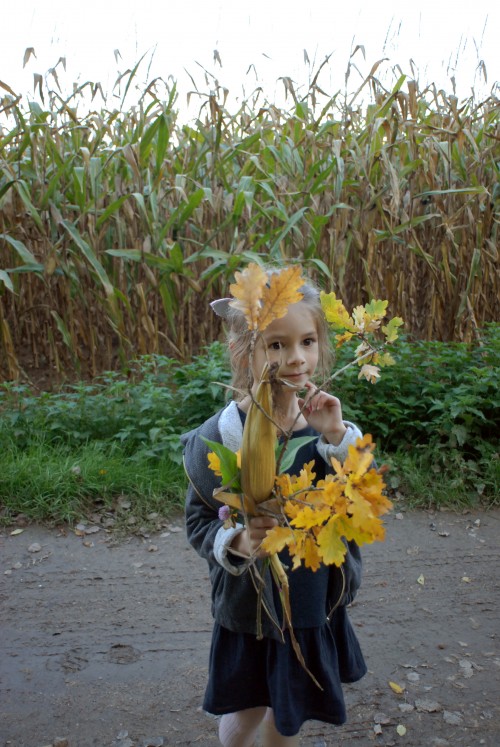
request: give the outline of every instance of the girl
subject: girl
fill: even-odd
[[[321,690],[297,660],[286,630],[284,644],[281,631],[283,622],[279,596],[269,574],[261,568],[265,554],[260,545],[267,532],[277,521],[269,516],[252,517],[246,525],[225,528],[217,515],[221,504],[211,496],[221,481],[208,469],[208,449],[201,437],[220,442],[235,452],[240,447],[245,416],[251,402],[249,388],[255,393],[264,362],[279,363],[279,380],[273,391],[274,418],[284,433],[293,428],[293,437],[314,435],[316,439],[300,449],[289,473],[298,474],[304,463],[315,460],[316,480],[323,479],[330,468],[331,455],[343,462],[349,446],[362,434],[355,425],[342,419],[341,404],[336,397],[316,389],[311,380],[316,370],[327,375],[330,355],[327,327],[316,289],[307,284],[301,288],[302,300],[290,306],[285,317],[273,321],[260,336],[250,359],[250,336],[243,314],[229,306],[229,298],[211,304],[227,323],[234,389],[241,395],[200,427],[183,436],[185,466],[189,481],[186,505],[187,539],[208,562],[212,587],[212,613],[215,620],[209,662],[209,679],[203,706],[209,713],[220,715],[219,739],[223,747],[252,747],[261,726],[264,747],[291,747],[299,744],[299,728],[309,718],[340,725],[346,718],[341,682],[355,682],[367,672],[364,660],[346,611],[360,584],[361,560],[358,547],[350,542],[343,568],[322,566],[315,572],[302,566],[288,573],[293,629],[309,669],[321,686]],[[262,638],[257,640],[257,573],[264,575]],[[285,566],[291,565],[287,549],[279,554]],[[305,391],[305,398],[298,397],[299,391]]]

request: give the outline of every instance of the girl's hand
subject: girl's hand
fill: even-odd
[[[343,422],[341,404],[339,399],[321,390],[318,390],[312,382],[307,382],[306,386],[307,392],[305,398],[298,398],[298,404],[308,424],[313,428],[324,435],[325,439],[330,443],[338,446],[346,433],[346,428]]]
[[[236,551],[236,552],[249,557],[265,558],[269,554],[260,548],[261,542],[265,538],[267,531],[277,525],[277,520],[272,517],[264,516],[258,516],[249,518],[247,526],[243,531],[236,536],[230,547]]]

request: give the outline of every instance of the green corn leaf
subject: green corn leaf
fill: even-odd
[[[15,182],[15,187],[18,193],[26,208],[30,214],[37,227],[43,232],[43,223],[38,211],[32,203],[29,194],[29,190],[28,186],[25,181],[21,180]]]
[[[315,440],[316,437],[312,436],[308,437],[299,437],[290,439],[287,444],[286,449],[281,459],[279,472],[282,474],[286,472],[292,465],[300,448],[309,443]],[[277,444],[276,449],[276,459],[279,460],[281,455],[283,452],[283,444]]]
[[[186,204],[181,204],[172,214],[160,233],[160,243],[174,226],[178,229],[182,227],[191,216],[194,211],[201,203],[205,196],[204,190],[200,188],[193,193]]]
[[[109,205],[99,217],[96,222],[96,227],[99,228],[115,213],[116,213],[127,199],[129,199],[129,195],[122,195],[122,196]]]
[[[281,256],[280,247],[281,243],[293,228],[301,219],[308,208],[307,206],[301,208],[289,218],[270,248],[269,253],[273,259],[279,258]]]
[[[66,230],[89,263],[95,271],[105,290],[107,296],[110,297],[114,295],[114,288],[107,275],[107,273],[90,246],[78,232],[74,225],[64,219],[60,223]]]
[[[0,234],[0,239],[2,239],[11,245],[25,264],[36,266],[41,266],[37,262],[34,256],[27,248],[24,243],[6,234]]]
[[[164,114],[162,115],[159,120],[156,154],[156,173],[158,174],[163,164],[170,137],[170,131]]]
[[[8,273],[4,270],[0,269],[0,281],[1,283],[2,281],[6,288],[12,292],[14,292],[14,288],[11,280]]]
[[[232,487],[237,493],[241,490],[239,483],[239,470],[237,464],[237,455],[223,444],[201,437],[210,450],[214,452],[219,457],[222,477],[222,484],[227,488]]]

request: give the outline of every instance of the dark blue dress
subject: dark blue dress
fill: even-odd
[[[296,735],[305,721],[314,719],[338,725],[347,720],[341,682],[356,682],[366,673],[366,665],[345,606],[339,606],[328,621],[327,599],[330,568],[322,566],[315,572],[302,566],[298,569],[288,571],[293,629],[307,666],[321,686],[321,690],[299,662],[289,640],[289,633],[285,630],[285,644],[270,638],[259,640],[252,635],[230,631],[216,623],[213,632],[209,664],[209,678],[203,706],[209,713],[220,715],[254,707],[265,706],[272,707],[277,730],[284,736]],[[313,441],[300,449],[289,473],[297,475],[305,463],[315,459],[316,480],[324,478],[326,466],[318,454]],[[318,434],[308,427],[294,433],[295,437]],[[292,567],[287,550],[279,555],[285,566]],[[282,609],[276,589],[276,609]]]

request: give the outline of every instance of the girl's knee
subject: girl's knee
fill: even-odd
[[[219,739],[223,747],[253,747],[259,727],[266,713],[266,707],[260,707],[258,708],[252,708],[224,715],[221,718],[219,728]]]

